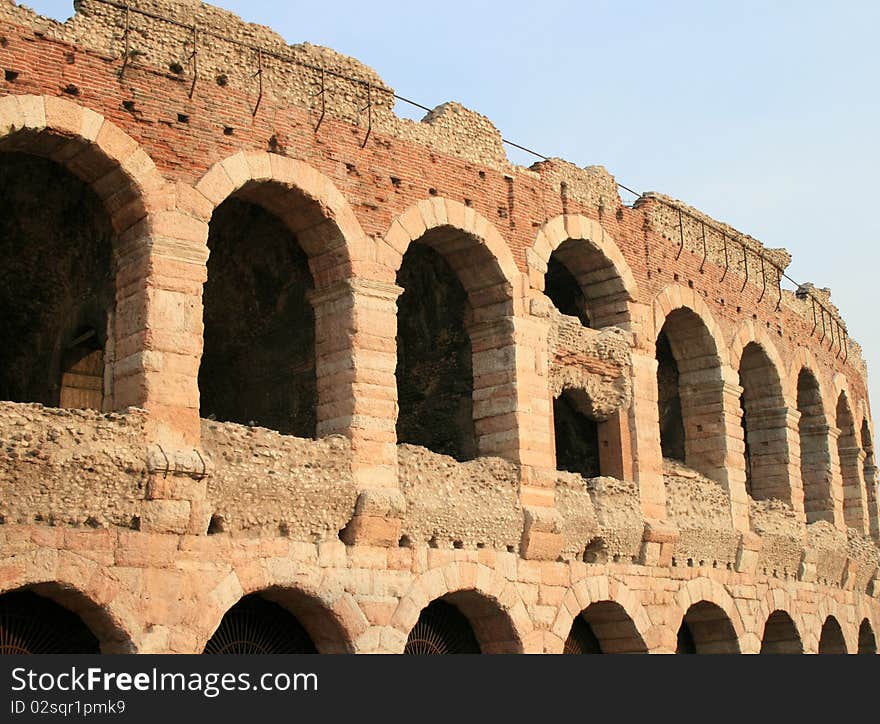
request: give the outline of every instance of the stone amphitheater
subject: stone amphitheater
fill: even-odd
[[[76,0],[74,17],[59,24],[9,0],[0,0],[0,494],[0,652],[209,653],[875,653],[880,614],[880,523],[865,362],[826,289],[786,281],[790,256],[667,196],[649,192],[626,204],[608,171],[549,158],[528,168],[509,163],[501,135],[488,119],[455,103],[442,104],[416,122],[395,115],[396,93],[365,65],[326,48],[288,44],[271,30],[193,0]]]

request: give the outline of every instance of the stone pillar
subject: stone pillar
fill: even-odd
[[[666,520],[666,499],[660,438],[657,381],[657,360],[641,350],[634,350],[632,356],[632,403],[628,411],[628,421],[634,476],[639,485],[641,507],[643,516],[650,520]]]
[[[521,474],[520,498],[525,512],[525,524],[520,554],[525,558],[555,560],[563,547],[559,516],[555,509],[555,464],[551,397],[549,389],[548,322],[545,318],[530,316],[498,319],[470,325],[468,329],[472,346],[474,383],[473,394],[473,413],[479,455],[498,456],[519,464]]]
[[[352,440],[353,478],[360,492],[354,517],[346,529],[346,542],[379,545],[396,545],[400,537],[401,520],[405,506],[398,479],[396,435],[397,404],[396,365],[397,308],[396,301],[402,290],[395,285],[377,281],[348,279],[313,291],[309,298],[315,310],[316,368],[318,397],[317,432],[319,437],[340,433]]]
[[[841,433],[839,428],[829,425],[827,427],[829,458],[828,457],[831,485],[832,507],[832,516],[830,520],[838,530],[846,532],[846,523],[844,513],[844,490],[843,479],[840,464],[839,454],[834,454],[830,451],[838,451],[838,441]]]
[[[803,488],[799,482],[800,472],[798,464],[800,449],[798,425],[800,414],[797,410],[786,407],[755,410],[748,414],[747,424],[751,469],[751,494],[754,499],[776,498],[788,502],[800,516],[804,510]]]
[[[208,467],[199,451],[200,431],[198,375],[202,349],[202,287],[206,277],[207,247],[195,232],[190,238],[180,240],[156,235],[125,240],[117,251],[115,334],[114,407],[119,410],[132,406],[146,409],[148,413],[145,454],[147,461],[146,505],[140,523],[141,530],[182,533],[205,533],[210,515],[205,503]]]
[[[866,489],[863,477],[863,470],[866,454],[858,447],[839,449],[841,473],[843,484],[843,507],[844,521],[847,527],[854,528],[863,533],[869,533],[868,504]]]
[[[805,423],[802,416],[799,431],[800,471],[804,501],[805,521],[809,523],[819,520],[825,520],[838,527],[842,524],[842,506],[838,507],[835,503],[832,456],[829,447],[830,429],[827,424]]]
[[[746,486],[745,461],[745,450],[740,401],[743,389],[736,381],[739,375],[729,367],[722,367],[722,375],[723,381],[721,391],[723,415],[722,419],[725,443],[723,468],[716,479],[725,487],[728,493],[731,507],[732,524],[737,531],[746,532],[750,531],[749,519],[749,502]]]
[[[598,424],[599,450],[600,469],[603,475],[625,480],[635,480],[635,473],[631,440],[630,419],[629,412],[625,410],[618,410],[607,420]]]

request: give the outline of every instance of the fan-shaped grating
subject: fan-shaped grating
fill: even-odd
[[[31,654],[100,654],[99,641],[76,615],[50,600],[29,591],[19,591],[0,596],[0,655]]]
[[[577,616],[574,620],[570,632],[564,645],[563,654],[602,654],[601,646],[590,625],[581,616]]]
[[[317,650],[308,633],[294,616],[281,606],[258,595],[251,595],[242,599],[226,613],[220,625],[205,647],[204,654],[317,654]]]
[[[416,624],[409,635],[404,653],[415,655],[450,654],[480,654],[481,650],[470,624],[466,617],[453,605],[437,599],[422,611]]]

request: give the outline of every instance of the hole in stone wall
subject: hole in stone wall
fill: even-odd
[[[234,128],[230,126],[225,126],[223,131],[225,136],[230,136],[234,135]]]
[[[841,628],[837,620],[833,616],[829,616],[825,621],[821,630],[818,652],[820,654],[847,654],[846,642]]]
[[[575,617],[563,650],[563,654],[618,654],[647,653],[647,648],[634,623],[620,604],[610,601],[599,601],[593,603],[585,610]]]
[[[685,436],[679,387],[679,370],[666,333],[661,331],[656,344],[656,357],[658,364],[657,378],[658,382],[658,406],[659,410],[661,449],[664,457],[685,462]]]
[[[199,376],[202,417],[270,428],[286,434],[309,438],[316,434],[316,392],[314,314],[306,294],[314,287],[307,259],[295,236],[281,220],[258,205],[234,197],[227,200],[216,209],[210,221],[208,275],[204,288],[204,350]]]
[[[225,532],[225,520],[223,516],[215,514],[211,516],[207,531],[207,535],[211,535],[220,534]]]
[[[797,409],[800,414],[798,425],[800,445],[800,463],[801,475],[804,492],[804,506],[808,523],[823,520],[833,521],[833,513],[832,482],[827,431],[827,423],[819,384],[812,372],[803,368],[799,373],[797,385]]]
[[[732,654],[739,653],[739,645],[735,630],[730,620],[721,607],[706,601],[702,601],[691,606],[686,613],[678,632],[677,654]]]
[[[399,410],[396,429],[398,442],[419,445],[460,460],[471,460],[477,453],[473,413],[473,383],[471,342],[466,329],[471,312],[466,292],[454,271],[439,252],[425,244],[412,243],[404,256],[396,281],[404,290],[398,301],[397,366],[396,370]]]
[[[123,100],[122,105],[125,110],[132,113],[135,109],[135,102],[132,100]]]
[[[16,402],[36,402],[51,406],[103,408],[104,392],[104,353],[115,296],[112,253],[113,233],[108,217],[99,199],[89,187],[52,161],[19,153],[0,153],[0,354],[0,399]]]
[[[219,74],[216,78],[217,85],[221,87],[225,87],[228,83],[228,76],[225,74]]]
[[[839,431],[837,442],[837,454],[843,485],[844,497],[843,501],[844,519],[847,526],[864,532],[868,521],[864,508],[865,503],[859,457],[861,451],[856,433],[852,412],[846,392],[841,392],[838,398],[836,412],[836,426]]]
[[[19,76],[18,72],[7,68],[4,72],[4,77],[7,82],[14,82]]]
[[[860,624],[858,642],[858,654],[877,654],[877,648],[875,635],[868,619],[864,619]]]
[[[392,184],[395,188],[399,188],[401,185],[401,179],[393,176],[392,177],[391,175],[390,180]]]
[[[71,83],[64,87],[63,92],[69,95],[75,96],[79,96],[79,90],[77,86]]]
[[[585,413],[586,406],[578,396],[586,397],[584,392],[566,390],[559,396],[554,399],[553,411],[557,469],[579,474],[586,478],[593,478],[601,475],[600,464],[598,423]]]
[[[169,70],[173,73],[178,75],[183,73],[184,69],[180,63],[176,62],[172,62],[169,66]]]
[[[438,599],[430,603],[420,614],[418,621],[409,634],[403,654],[418,655],[468,654],[480,654],[481,649],[468,618],[453,604]]]
[[[545,280],[545,293],[561,313],[570,316],[577,317],[586,328],[591,326],[586,299],[578,281],[563,263],[559,259],[559,255],[554,251],[548,262]]]
[[[790,502],[790,491],[787,479],[787,443],[785,437],[783,415],[785,407],[779,375],[765,350],[755,342],[748,344],[743,352],[739,368],[740,386],[744,389],[741,398],[742,420],[745,444],[746,487],[749,494],[755,499],[775,498]]]
[[[177,117],[178,122],[185,124],[189,124],[189,117],[187,114],[179,113],[178,112]]]

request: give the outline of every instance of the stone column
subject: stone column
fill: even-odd
[[[520,498],[525,512],[525,523],[521,551],[523,558],[555,560],[562,548],[559,516],[555,509],[555,464],[551,397],[549,389],[548,322],[545,318],[530,316],[496,319],[470,325],[468,329],[472,346],[474,383],[473,398],[473,414],[479,454],[485,456],[499,456],[518,464],[521,472]]]
[[[831,485],[832,507],[832,516],[830,520],[838,530],[845,531],[846,527],[844,512],[844,490],[843,479],[840,464],[839,454],[835,454],[831,451],[838,451],[838,440],[840,436],[840,429],[835,426],[829,425],[827,427],[829,458],[828,457]]]
[[[726,489],[730,500],[732,521],[734,528],[744,533],[750,531],[749,518],[749,502],[746,486],[745,459],[745,449],[740,401],[743,389],[738,383],[738,374],[730,367],[722,367],[722,419],[725,445],[723,466],[717,479]]]
[[[869,529],[867,492],[863,477],[863,470],[866,454],[859,447],[850,447],[839,450],[841,473],[843,484],[843,505],[844,521],[847,527],[852,527],[863,533],[868,533]]]
[[[877,467],[873,465],[872,458],[869,458],[864,467],[863,474],[865,483],[868,513],[870,535],[876,542],[880,542],[880,505],[878,505],[877,485],[878,473]]]
[[[634,350],[632,356],[632,390],[633,398],[628,413],[628,423],[634,476],[639,485],[642,514],[648,520],[666,520],[666,498],[660,437],[657,380],[657,360],[641,350]]]
[[[199,450],[201,435],[200,425],[198,375],[202,349],[202,287],[206,277],[207,247],[204,242],[202,230],[196,229],[179,240],[154,233],[147,237],[124,239],[117,252],[115,335],[114,405],[117,410],[132,406],[146,409],[148,413],[146,440],[147,475],[146,503],[140,525],[143,531],[205,533],[210,515],[205,504],[208,467]]]
[[[354,517],[346,529],[346,542],[379,545],[397,545],[405,505],[398,481],[396,436],[397,402],[396,368],[397,358],[397,298],[403,290],[390,283],[368,280],[348,279],[317,289],[309,295],[315,311],[316,367],[318,397],[317,432],[319,437],[340,433],[350,439],[352,448],[353,478],[360,492]]]

